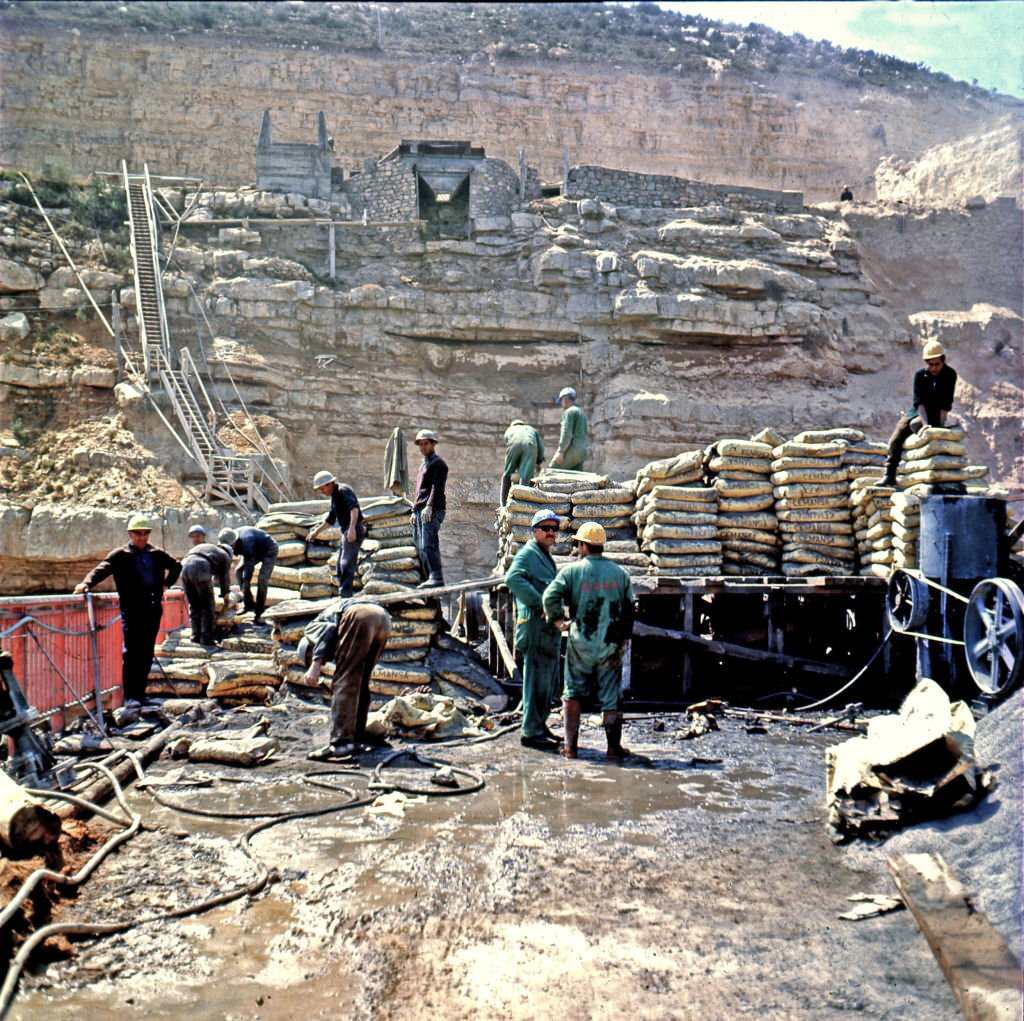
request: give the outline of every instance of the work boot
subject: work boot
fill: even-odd
[[[578,739],[580,723],[581,707],[580,701],[576,699],[564,699],[563,704],[563,712],[565,736],[564,743],[561,752],[562,756],[571,759],[576,759],[578,755]]]
[[[621,763],[631,752],[621,745],[621,740],[623,721],[621,712],[615,711],[605,711],[603,715],[603,723],[607,741],[607,748],[606,757],[611,761]]]
[[[553,736],[541,735],[535,736],[521,736],[521,746],[537,750],[546,751],[555,751],[559,746],[560,742],[553,738]]]

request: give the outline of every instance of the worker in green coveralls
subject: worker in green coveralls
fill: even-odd
[[[504,507],[512,482],[512,474],[518,474],[519,480],[523,485],[530,485],[537,469],[544,461],[545,453],[542,438],[537,430],[522,420],[513,420],[504,435],[506,454],[501,487],[500,505]]]
[[[634,615],[634,596],[628,572],[603,556],[606,537],[604,528],[595,522],[585,522],[573,537],[578,562],[563,567],[546,589],[542,598],[545,619],[559,630],[568,630],[568,644],[565,662],[563,699],[565,734],[562,755],[576,759],[582,698],[596,697],[602,708],[608,759],[620,763],[630,752],[622,747],[621,677],[624,646],[632,634]]]
[[[576,404],[576,390],[571,387],[565,387],[560,392],[556,401],[563,409],[558,448],[550,463],[550,467],[560,466],[567,469],[582,470],[588,453],[587,440],[588,422],[585,414]]]
[[[523,667],[521,745],[551,752],[562,742],[546,727],[546,719],[558,689],[560,640],[559,631],[545,620],[541,596],[558,571],[550,551],[556,540],[559,527],[559,517],[551,511],[541,510],[534,515],[531,523],[534,537],[518,551],[505,577],[506,585],[516,600],[516,623],[515,646],[517,651],[522,653]]]

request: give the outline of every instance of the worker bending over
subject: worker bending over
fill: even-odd
[[[242,558],[236,574],[237,583],[242,593],[244,611],[254,611],[253,624],[262,624],[262,613],[266,606],[269,585],[278,554],[278,545],[268,533],[256,527],[246,526],[237,530],[223,529],[218,536],[219,543],[231,549],[233,554]],[[257,563],[260,567],[255,601],[251,591],[251,582]]]
[[[563,699],[565,738],[562,755],[576,759],[582,699],[596,695],[601,706],[607,741],[607,757],[619,762],[630,752],[622,747],[621,681],[623,650],[632,633],[634,614],[634,596],[629,575],[622,567],[604,558],[605,529],[597,523],[585,522],[572,538],[578,561],[562,568],[543,593],[543,606],[546,618],[560,631],[569,630],[565,662]]]
[[[588,425],[586,415],[576,404],[576,390],[571,387],[565,387],[560,392],[556,401],[563,409],[558,446],[557,450],[550,463],[550,467],[560,466],[567,469],[582,470],[588,453],[587,440]]]
[[[414,441],[424,458],[419,468],[416,481],[413,514],[414,534],[422,569],[428,576],[419,588],[439,587],[444,585],[443,569],[439,543],[439,531],[446,514],[446,486],[448,467],[446,462],[435,452],[439,436],[431,430],[419,430]]]
[[[113,577],[119,600],[123,639],[122,680],[124,699],[141,703],[145,694],[161,620],[163,592],[176,581],[181,571],[181,564],[164,550],[148,544],[153,525],[147,517],[136,513],[128,522],[128,544],[110,552],[74,590],[75,594],[85,594],[109,576]]]
[[[958,374],[947,364],[944,349],[939,341],[930,341],[924,348],[922,355],[925,365],[915,373],[913,381],[913,406],[903,413],[889,441],[886,471],[882,484],[895,487],[897,470],[907,438],[926,426],[943,426],[952,407]]]
[[[560,635],[558,630],[545,619],[542,598],[545,590],[555,577],[557,569],[550,551],[556,541],[559,524],[558,516],[549,510],[540,510],[534,515],[531,523],[534,537],[517,552],[505,577],[506,586],[516,599],[516,620],[515,649],[522,653],[523,665],[521,745],[551,752],[562,742],[547,728],[546,720],[558,689],[560,661]]]
[[[337,524],[341,532],[341,539],[336,570],[337,585],[342,599],[353,596],[353,584],[356,573],[359,551],[367,533],[367,527],[361,513],[359,501],[352,487],[341,483],[328,471],[319,471],[313,479],[313,487],[330,500],[330,507],[323,521],[308,533],[307,541],[314,541],[326,527]]]
[[[309,758],[319,761],[351,760],[366,742],[365,729],[370,700],[369,680],[373,670],[387,643],[391,628],[390,616],[384,608],[373,603],[345,600],[323,611],[305,628],[298,652],[308,666],[306,681],[326,686],[320,678],[323,664],[333,656],[335,660],[331,709],[330,743],[310,753]]]
[[[213,645],[215,641],[214,621],[215,605],[214,585],[215,579],[220,585],[222,597],[226,605],[230,594],[230,570],[233,558],[231,549],[227,546],[204,542],[192,547],[183,558],[181,564],[181,579],[189,612],[192,640],[202,645]]]
[[[544,460],[545,454],[542,438],[537,430],[522,420],[513,420],[504,435],[506,453],[501,486],[500,505],[504,506],[511,488],[513,475],[518,475],[519,481],[524,485],[530,485],[537,470]]]

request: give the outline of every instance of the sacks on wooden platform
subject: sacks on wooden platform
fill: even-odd
[[[773,488],[771,479],[773,448],[766,437],[782,439],[770,430],[761,432],[765,438],[747,441],[727,438],[720,440],[707,449],[706,465],[709,481],[719,496],[717,530],[722,546],[723,568],[729,567],[728,574],[774,575],[778,525],[775,513]]]
[[[650,557],[649,574],[684,576],[681,572],[698,569],[705,575],[715,575],[721,562],[721,544],[717,539],[718,492],[704,486],[670,486],[659,483],[638,498],[634,515],[641,550]],[[696,463],[691,456],[690,463]]]
[[[859,478],[851,482],[850,502],[860,574],[878,576],[881,568],[890,569],[893,563],[894,555],[892,536],[891,502],[896,491],[891,487],[880,486],[873,476]]]

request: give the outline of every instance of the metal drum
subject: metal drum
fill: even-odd
[[[918,561],[921,574],[948,584],[959,580],[972,581],[1001,574],[1001,542],[1006,527],[1006,506],[1003,500],[978,496],[933,495],[922,500]]]

